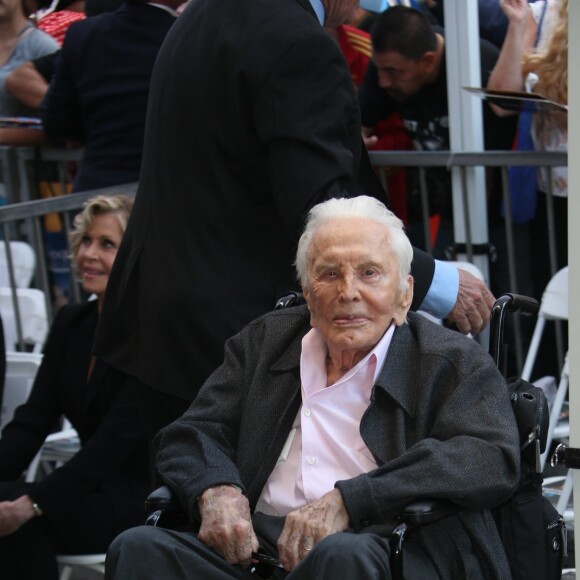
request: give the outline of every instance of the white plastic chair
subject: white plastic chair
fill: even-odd
[[[27,400],[39,367],[42,360],[42,354],[13,352],[8,351],[6,354],[6,372],[2,405],[0,413],[0,429],[4,427],[12,418],[16,408]]]
[[[59,580],[69,580],[71,576],[74,567],[78,566],[90,569],[99,572],[104,576],[105,570],[105,563],[106,553],[98,553],[100,554],[78,555],[57,555],[57,561],[62,567],[62,569]]]
[[[539,350],[541,340],[547,321],[568,320],[568,266],[556,273],[549,282],[542,296],[539,313],[522,372],[522,378],[529,381]],[[568,386],[568,359],[566,355],[554,401],[550,413],[550,427],[548,435],[547,448],[550,447],[567,392]],[[542,466],[545,465],[545,455],[542,459]],[[565,436],[569,433],[559,433],[559,435]]]
[[[529,381],[539,350],[541,340],[547,321],[568,321],[568,266],[555,273],[549,282],[542,296],[539,313],[522,372],[522,378]],[[541,458],[541,465],[543,469],[547,460],[551,445],[554,438],[565,438],[569,436],[569,422],[560,421],[560,415],[568,391],[569,373],[568,354],[566,354],[555,396],[551,405],[549,426],[546,449]],[[571,497],[572,485],[572,471],[569,470],[564,489],[561,494],[557,506],[559,512],[564,513]]]
[[[62,430],[49,435],[46,439],[44,444],[31,463],[27,471],[25,481],[32,482],[38,478],[41,465],[44,474],[48,473],[53,469],[58,467],[67,461],[79,450],[80,446],[76,430],[70,427],[70,423],[65,420]],[[57,561],[61,568],[59,580],[69,580],[75,567],[81,567],[91,569],[104,575],[106,553],[95,553],[93,554],[57,554]]]
[[[16,287],[23,288],[28,288],[32,281],[36,265],[36,258],[34,250],[30,244],[22,241],[11,241],[9,245],[12,259]],[[11,287],[8,263],[6,253],[6,246],[5,242],[0,240],[0,286],[7,287]]]
[[[34,353],[41,353],[48,333],[48,315],[44,292],[38,289],[26,288],[16,288],[17,299],[22,331],[22,339],[25,344],[31,346]],[[18,350],[18,336],[16,322],[16,315],[14,307],[12,289],[0,286],[0,314],[3,322],[6,350]]]
[[[65,420],[62,430],[52,434],[47,437],[44,444],[35,457],[28,468],[25,479],[28,483],[35,481],[39,474],[39,469],[42,464],[45,474],[69,460],[79,449],[78,435],[75,429],[71,428],[69,423]],[[91,569],[104,575],[106,553],[95,553],[93,554],[57,554],[57,561],[61,568],[59,580],[69,580],[75,567],[81,567]]]
[[[41,464],[47,471],[64,463],[74,455],[80,447],[77,432],[65,421],[62,430],[52,434],[47,437],[43,446],[29,467],[26,476],[26,482],[33,482],[36,478]],[[75,567],[87,568],[100,573],[104,576],[106,553],[94,553],[92,554],[57,554],[57,561],[61,568],[59,580],[69,580]]]
[[[27,482],[35,482],[38,478],[40,469],[42,465],[42,473],[46,474],[67,461],[80,449],[80,446],[77,431],[65,420],[62,430],[51,434],[47,436],[43,445],[30,464],[27,470],[25,480]]]

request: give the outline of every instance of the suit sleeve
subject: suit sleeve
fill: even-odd
[[[255,105],[255,122],[260,138],[267,146],[273,195],[279,211],[292,235],[298,236],[302,230],[307,213],[315,205],[329,198],[362,193],[376,197],[388,205],[388,199],[373,171],[367,154],[362,145],[359,109],[355,93],[342,55],[328,35],[308,35],[288,49],[272,72]],[[435,266],[433,257],[415,248],[412,272],[415,279],[415,292],[412,308],[417,309],[423,301],[432,281]]]
[[[260,141],[264,143],[267,151],[271,188],[279,212],[292,235],[299,235],[309,208],[329,198],[343,196],[353,189],[358,168],[361,142],[359,113],[355,94],[345,61],[336,44],[329,36],[319,31],[304,36],[288,48],[274,67],[258,95],[254,107],[254,119]]]
[[[82,143],[85,138],[80,101],[75,81],[75,76],[71,66],[72,58],[77,51],[82,50],[75,42],[78,36],[74,30],[83,22],[71,25],[68,30],[63,46],[56,59],[54,73],[47,92],[41,105],[41,117],[44,130],[51,140],[72,140]]]
[[[194,402],[182,416],[159,432],[154,441],[157,450],[156,463],[163,480],[178,496],[181,505],[185,506],[192,521],[197,519],[197,499],[205,489],[217,485],[227,483],[236,485],[245,491],[235,459],[240,418],[240,410],[244,408],[249,382],[246,373],[251,371],[238,337],[248,333],[248,326],[240,334],[228,340],[225,345],[224,362],[207,380]],[[254,340],[259,344],[261,336],[253,335]]]

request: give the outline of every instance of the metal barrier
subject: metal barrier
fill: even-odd
[[[557,272],[556,243],[553,196],[551,191],[552,183],[552,167],[567,166],[567,152],[526,152],[504,151],[466,152],[456,153],[448,151],[427,152],[423,151],[369,151],[371,161],[376,168],[385,170],[390,167],[411,167],[419,169],[419,183],[421,198],[423,229],[427,247],[427,251],[431,251],[429,240],[429,204],[425,173],[428,168],[441,167],[449,169],[458,168],[462,173],[461,183],[464,184],[461,194],[465,211],[462,217],[465,227],[465,253],[468,262],[473,262],[474,255],[469,216],[470,196],[465,187],[465,169],[471,167],[500,167],[502,176],[502,196],[505,212],[505,228],[510,285],[510,291],[518,293],[518,283],[516,272],[513,229],[507,170],[509,166],[533,166],[546,168],[549,190],[546,195],[547,213],[547,225],[551,276]],[[515,342],[518,373],[523,365],[523,351],[519,318],[515,317],[514,324],[516,329]],[[562,325],[557,323],[556,340],[559,366],[562,367],[564,356],[564,345]],[[386,171],[381,171],[383,185],[387,188]]]
[[[134,196],[138,185],[135,183],[105,188],[48,199],[29,201],[0,207],[0,226],[5,243],[6,259],[10,284],[12,292],[17,338],[22,349],[23,347],[21,319],[15,290],[16,286],[13,258],[9,242],[16,239],[28,241],[33,247],[37,257],[34,285],[44,291],[50,325],[54,315],[46,257],[42,226],[42,220],[47,214],[58,213],[64,226],[64,230],[67,240],[73,217],[83,206],[88,199],[100,194],[106,195],[123,194]],[[71,284],[72,290],[71,302],[78,302],[81,298],[79,284]]]
[[[21,201],[0,208],[0,222],[4,239],[24,239],[32,244],[38,257],[35,285],[45,291],[50,322],[52,318],[53,309],[50,303],[50,286],[45,257],[41,220],[47,214],[56,212],[61,215],[67,237],[72,223],[72,213],[80,209],[85,201],[97,194],[125,193],[134,196],[137,184],[132,184],[47,199],[35,199],[38,195],[31,164],[42,162],[50,162],[56,165],[62,192],[66,191],[66,170],[65,165],[80,158],[81,150],[20,147],[0,147],[0,166],[9,201]],[[507,182],[507,166],[517,165],[546,167],[548,171],[548,182],[551,186],[551,167],[567,165],[567,153],[548,153],[497,151],[452,153],[448,151],[434,152],[412,151],[372,151],[369,156],[376,168],[385,169],[391,167],[418,167],[425,239],[429,241],[429,207],[425,171],[430,167],[458,168],[463,172],[470,167],[500,167],[502,171],[503,198],[505,208],[507,249],[511,291],[518,292],[518,281],[516,275],[510,201]],[[553,275],[556,271],[555,229],[551,191],[547,193],[548,233],[550,249],[550,266]],[[465,254],[468,262],[473,262],[474,254],[468,219],[470,193],[464,189],[461,193],[466,211],[462,218],[466,227]],[[5,244],[11,285],[14,287],[14,273],[9,244]],[[72,301],[80,300],[79,288],[76,284],[73,289]],[[521,342],[516,343],[520,368],[522,363]],[[560,331],[558,342],[562,358],[562,336]],[[381,171],[383,182],[386,188],[385,171]]]

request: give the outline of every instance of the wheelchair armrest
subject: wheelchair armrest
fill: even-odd
[[[145,501],[146,525],[153,526],[161,526],[169,528],[180,527],[187,522],[187,516],[183,510],[176,496],[168,486],[164,485],[151,492]]]
[[[430,499],[421,499],[409,503],[395,519],[400,522],[393,531],[390,538],[390,566],[393,579],[403,579],[403,546],[408,534],[417,529],[435,522],[459,511],[459,507],[446,500]]]
[[[168,486],[164,485],[150,493],[145,502],[146,512],[148,514],[158,509],[165,509],[176,510],[180,508],[177,498],[171,489]]]
[[[408,525],[409,527],[413,527],[427,525],[452,514],[458,511],[458,507],[449,501],[437,499],[423,499],[414,501],[407,505],[401,513],[397,516],[397,520]]]

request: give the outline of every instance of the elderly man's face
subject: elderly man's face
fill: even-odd
[[[330,351],[345,350],[370,351],[379,340],[393,320],[398,326],[403,323],[410,306],[413,292],[412,277],[408,276],[409,286],[407,291],[400,290],[400,278],[398,262],[390,247],[389,233],[384,226],[372,220],[360,218],[335,219],[319,227],[310,245],[308,259],[308,282],[304,292],[310,311],[312,326],[319,329],[326,341]]]

